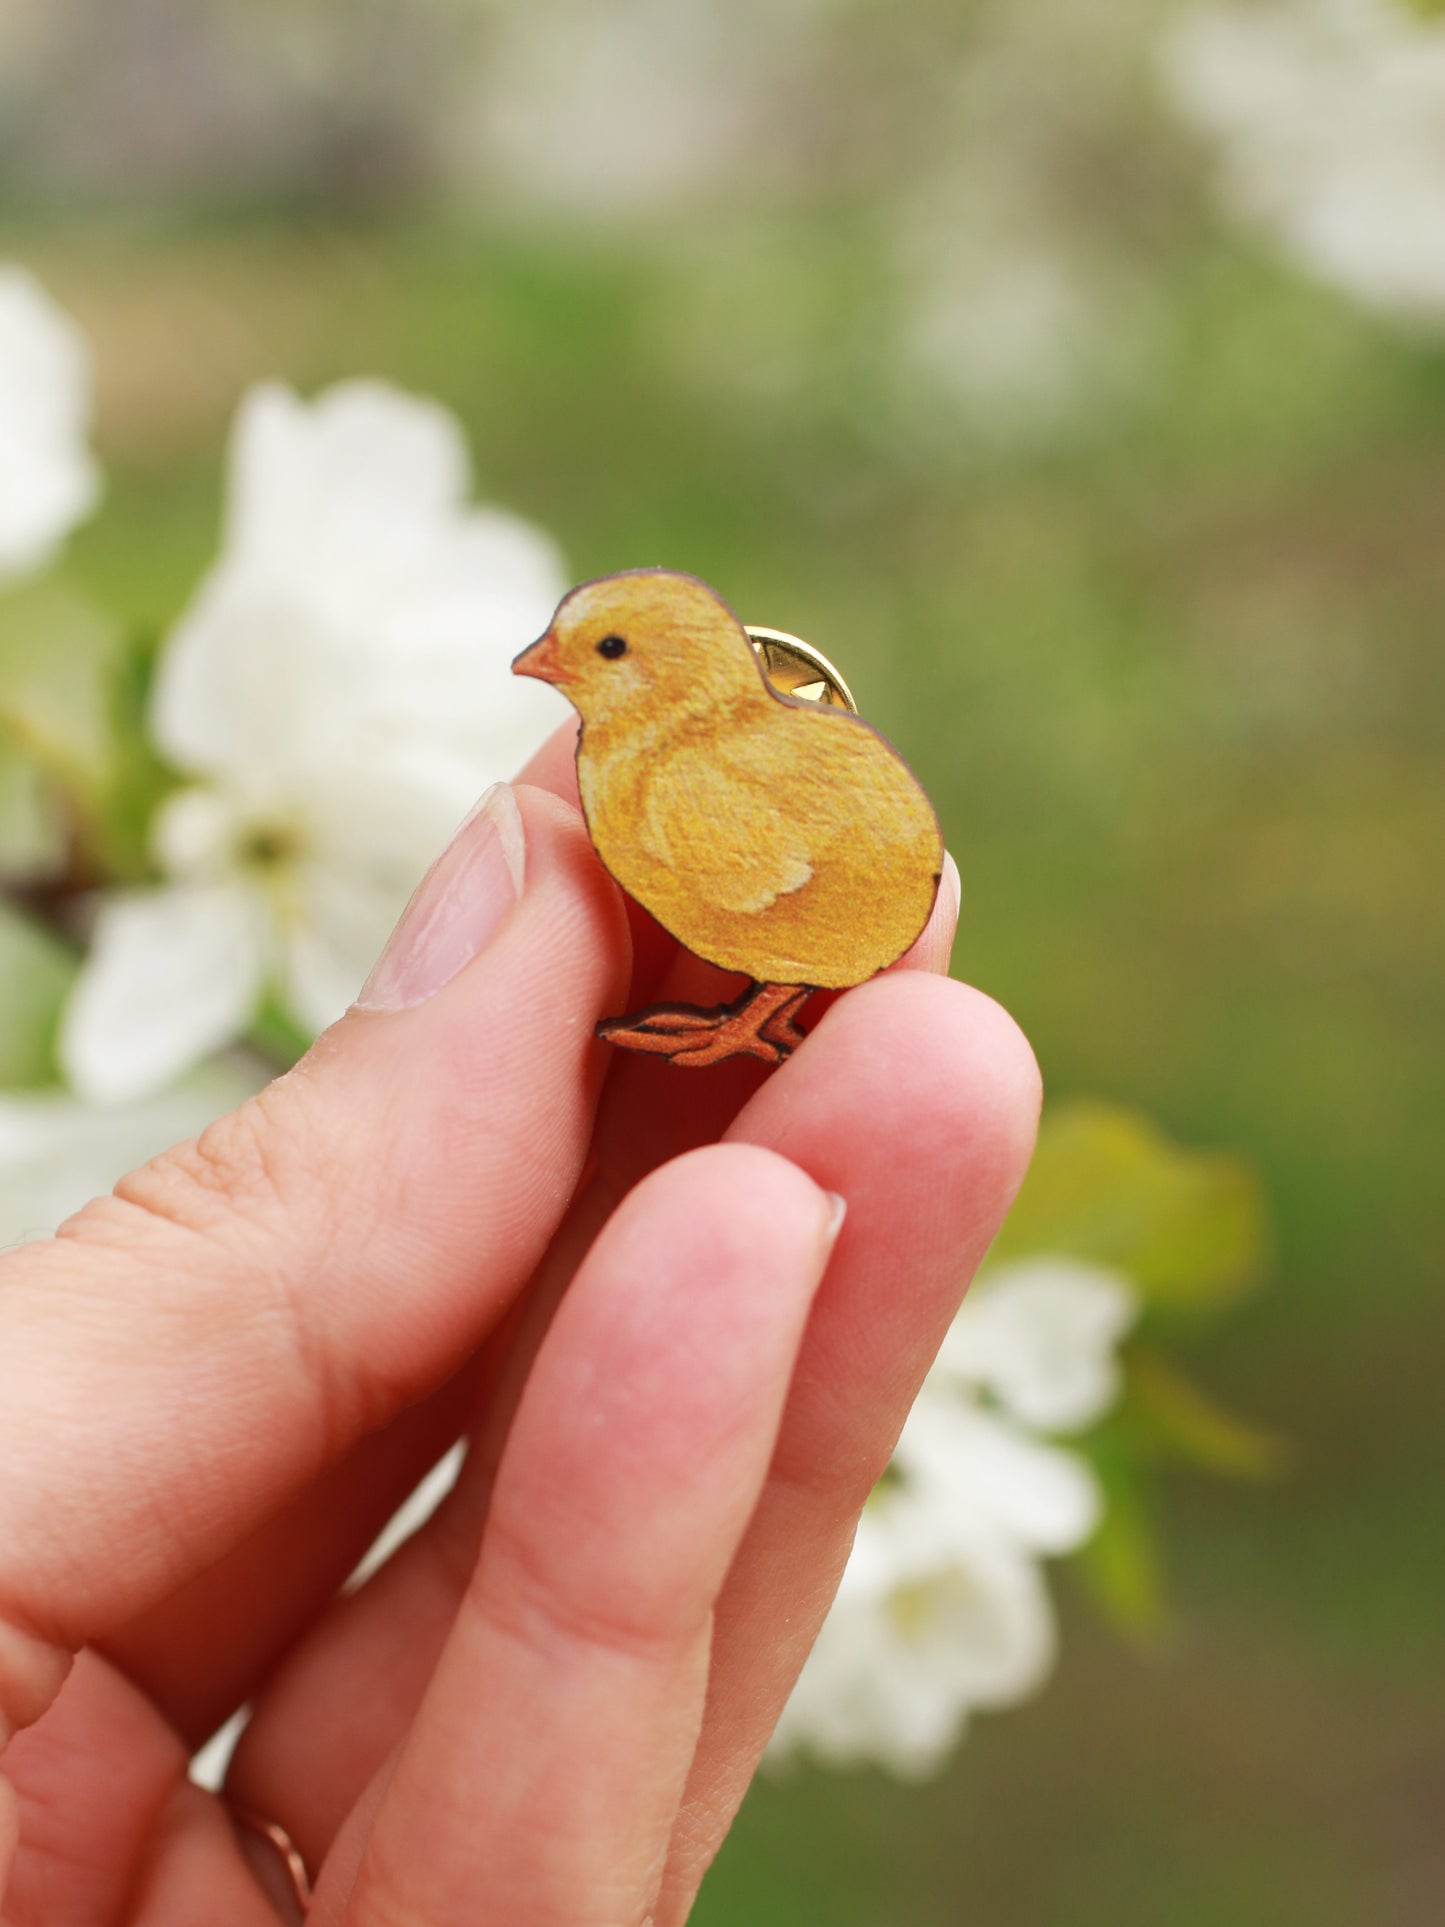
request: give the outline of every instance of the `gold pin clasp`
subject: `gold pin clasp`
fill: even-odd
[[[746,631],[768,681],[782,694],[857,713],[857,705],[843,677],[821,652],[795,636],[766,627],[748,626]]]

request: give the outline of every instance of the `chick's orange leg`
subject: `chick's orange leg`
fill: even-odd
[[[664,1057],[676,1063],[699,1068],[738,1054],[752,1054],[773,1065],[781,1061],[804,1039],[793,1018],[811,991],[806,987],[754,983],[734,1002],[709,1009],[683,1005],[657,1005],[629,1016],[607,1020],[597,1026],[597,1036],[622,1047]]]

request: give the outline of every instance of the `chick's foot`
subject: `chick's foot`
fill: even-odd
[[[597,1036],[621,1047],[663,1057],[672,1062],[700,1068],[736,1055],[753,1055],[770,1064],[780,1063],[805,1037],[793,1019],[810,992],[807,987],[754,984],[734,1002],[709,1009],[683,1005],[657,1005],[630,1016],[605,1021],[597,1026]]]

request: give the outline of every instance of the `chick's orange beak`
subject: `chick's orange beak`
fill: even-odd
[[[549,629],[541,638],[519,654],[514,660],[512,666],[513,673],[538,679],[553,684],[561,684],[564,674],[559,647],[553,630]]]

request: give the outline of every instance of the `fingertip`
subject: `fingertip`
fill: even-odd
[[[906,1145],[911,1177],[931,1199],[929,1210],[950,1208],[949,1198],[966,1200],[965,1218],[979,1226],[1000,1222],[1028,1167],[1037,1127],[1042,1088],[1034,1055],[1013,1017],[986,994],[948,978],[913,970],[884,974],[838,998],[788,1065],[773,1075],[738,1122],[752,1137],[755,1111],[765,1118],[764,1140],[786,1153],[806,1144],[809,1171],[826,1185],[867,1187],[870,1214],[886,1205],[887,1174]],[[859,1162],[860,1137],[875,1147],[873,1159]]]
[[[749,1142],[723,1142],[690,1150],[652,1173],[637,1186],[628,1202],[651,1222],[658,1208],[690,1223],[716,1260],[715,1275],[737,1275],[798,1265],[819,1275],[842,1226],[846,1203],[781,1153]]]
[[[852,992],[829,1015],[834,1029],[874,1036],[896,1035],[897,1079],[925,1114],[950,1115],[969,1124],[972,1135],[986,1134],[998,1138],[1000,1151],[1024,1165],[1031,1153],[1042,1100],[1041,1075],[1032,1047],[1012,1014],[988,994],[954,979],[918,972],[876,979]]]
[[[1042,1101],[1042,1079],[1035,1053],[1019,1023],[1002,1004],[976,987],[952,980],[931,980],[923,990],[923,1000],[937,1013],[934,1022],[943,1056],[940,1071],[972,1091],[979,1113],[1016,1141],[1026,1158],[1031,1151]]]

